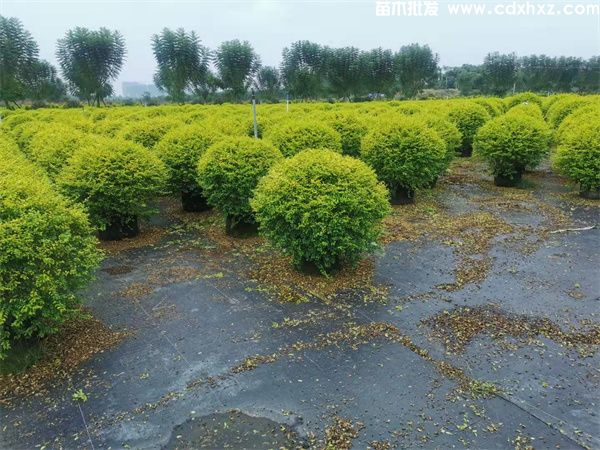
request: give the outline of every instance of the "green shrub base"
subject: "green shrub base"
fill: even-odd
[[[238,238],[246,238],[253,237],[258,235],[259,227],[257,222],[253,220],[249,220],[246,218],[236,218],[231,216],[227,216],[226,219],[225,230],[227,235]]]
[[[181,199],[182,207],[183,211],[188,212],[201,212],[210,210],[212,208],[208,203],[206,199],[201,190],[194,190],[192,191],[185,191],[181,192]]]
[[[400,205],[415,204],[415,192],[413,189],[402,187],[398,187],[394,189],[391,189],[390,193],[391,195],[390,199],[390,203],[394,205]]]
[[[514,173],[512,177],[501,175],[496,175],[494,178],[494,185],[501,187],[514,187],[518,185],[522,182],[522,177],[524,170],[521,170]]]
[[[21,373],[40,361],[44,355],[44,351],[40,343],[40,339],[34,338],[10,342],[10,347],[0,365],[0,375],[5,375]]]
[[[104,229],[99,231],[98,234],[99,239],[103,241],[111,241],[120,240],[124,238],[132,238],[140,234],[139,220],[137,216],[132,217],[120,217],[112,219],[106,226]]]
[[[463,144],[460,149],[459,156],[462,157],[471,157],[472,155],[473,150],[471,144]]]
[[[595,188],[597,189],[585,189],[585,188],[580,191],[580,197],[587,199],[596,200],[600,200],[600,187]]]

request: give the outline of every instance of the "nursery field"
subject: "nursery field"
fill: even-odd
[[[250,105],[197,105],[1,111],[0,141],[0,448],[258,448],[372,449],[413,448],[600,448],[600,272],[599,234],[600,190],[600,96],[564,95],[542,97],[527,93],[511,97],[353,103],[258,104],[256,128]]]

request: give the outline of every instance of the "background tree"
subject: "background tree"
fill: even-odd
[[[563,57],[565,56],[557,58],[556,63],[556,76],[555,74],[556,85],[555,89],[560,92],[567,92],[578,91],[579,87],[577,84],[579,74],[584,70],[584,62],[581,58],[571,57]]]
[[[352,47],[336,48],[335,49],[327,48],[323,49],[324,57],[326,68],[326,77],[328,82],[328,86],[333,95],[338,98],[343,98],[349,100],[351,96],[359,94],[362,80],[362,68],[359,48]]]
[[[3,101],[6,107],[18,106],[17,101],[24,99],[27,93],[27,79],[31,74],[37,61],[38,53],[38,47],[36,43],[29,32],[25,30],[21,22],[15,18],[7,18],[0,15],[0,100]]]
[[[316,99],[324,92],[324,81],[326,65],[325,62],[325,53],[322,47],[318,44],[308,41],[297,41],[288,48],[284,48],[282,58],[281,71],[283,83],[289,94],[298,98],[305,99]]]
[[[518,64],[516,55],[514,53],[508,54],[502,54],[496,52],[488,54],[485,58],[482,69],[485,79],[486,91],[495,95],[504,95],[508,92],[514,89],[517,78],[517,74]]]
[[[422,46],[416,43],[407,46],[403,46],[395,56],[396,72],[398,80],[400,84],[400,89],[404,96],[411,98],[427,86],[434,84],[438,76],[438,55],[433,53],[428,45]]]
[[[204,77],[200,81],[196,80],[192,82],[193,86],[193,92],[202,103],[206,103],[212,100],[215,101],[215,96],[218,90],[223,88],[221,81],[215,73],[209,69]]]
[[[279,71],[275,67],[269,66],[265,66],[260,68],[256,76],[255,86],[262,99],[273,102],[279,98],[281,84]]]
[[[253,80],[254,76],[260,67],[260,59],[248,41],[231,40],[231,41],[223,42],[215,52],[214,61],[221,82],[224,89],[228,90],[234,100],[238,100],[242,99]]]
[[[381,48],[377,48],[367,52],[363,52],[361,55],[363,71],[363,88],[368,93],[384,94],[388,97],[392,95],[396,84],[394,68],[394,57],[391,50],[385,50]]]
[[[160,34],[152,35],[152,48],[158,67],[153,79],[157,87],[166,92],[173,101],[180,102],[185,101],[185,92],[191,89],[199,90],[203,88],[209,73],[209,63],[210,53],[207,48],[202,45],[200,40],[194,32],[186,33],[184,29],[180,28],[175,31],[164,28]]]
[[[26,86],[27,98],[38,102],[42,102],[46,100],[57,102],[63,100],[66,95],[66,87],[62,80],[58,77],[56,68],[46,61],[42,60],[35,62],[30,68],[26,76]]]
[[[485,87],[485,81],[483,72],[481,66],[477,66],[468,64],[464,64],[459,70],[456,79],[457,87],[463,95],[479,95],[486,90]]]
[[[118,75],[123,65],[125,53],[125,44],[122,35],[117,31],[111,31],[105,28],[97,30],[90,30],[86,28],[78,27],[72,30],[67,31],[66,36],[58,41],[57,56],[64,76],[73,94],[89,103],[94,103],[98,106],[107,97],[113,94],[113,88],[111,83]]]
[[[554,82],[551,77],[555,71],[555,59],[544,55],[531,55],[519,59],[517,78],[517,89],[522,90],[537,92],[549,91],[554,89]]]
[[[600,89],[600,56],[593,56],[583,66],[581,71],[578,76],[577,84],[582,91],[589,93],[598,92]]]

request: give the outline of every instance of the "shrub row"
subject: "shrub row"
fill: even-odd
[[[56,331],[61,324],[77,311],[80,303],[76,294],[90,279],[102,256],[96,248],[96,240],[84,209],[68,201],[56,192],[44,174],[21,156],[17,147],[6,135],[0,134],[0,237],[0,360],[4,357],[14,340],[39,338]]]

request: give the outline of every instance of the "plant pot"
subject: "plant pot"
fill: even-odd
[[[600,200],[600,187],[599,187],[595,189],[582,189],[580,192],[580,197],[588,199],[596,200]]]
[[[192,191],[181,191],[181,197],[182,209],[187,212],[200,212],[209,210],[211,207],[207,202],[201,191],[196,190]]]
[[[250,237],[257,235],[258,231],[258,225],[255,221],[251,221],[235,218],[236,217],[226,216],[226,234],[230,236],[241,238]]]
[[[413,189],[401,187],[391,190],[391,204],[396,205],[400,205],[413,204],[415,201],[415,192]]]
[[[98,232],[99,240],[108,241],[120,240],[124,238],[131,238],[137,236],[140,231],[138,217],[134,216],[132,217],[123,217],[113,218],[107,225],[105,229]]]
[[[522,171],[519,171],[511,177],[504,176],[498,175],[494,177],[494,185],[501,187],[512,187],[516,186],[521,182],[522,178]]]

